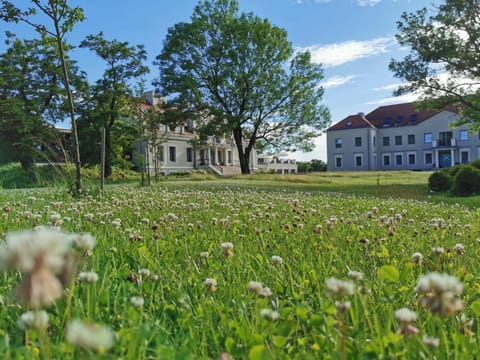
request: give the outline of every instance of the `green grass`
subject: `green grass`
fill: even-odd
[[[82,283],[76,275],[62,298],[46,309],[50,317],[48,331],[30,330],[27,334],[16,326],[17,319],[27,308],[14,296],[17,285],[27,274],[8,268],[1,275],[0,298],[4,307],[0,315],[0,352],[5,359],[36,359],[40,357],[63,359],[101,358],[112,359],[217,359],[223,351],[238,359],[336,359],[340,358],[467,359],[480,351],[476,324],[480,317],[478,257],[480,253],[480,211],[468,207],[386,195],[391,187],[398,187],[398,178],[409,174],[386,173],[377,186],[374,174],[368,178],[343,174],[305,175],[303,183],[292,182],[292,177],[255,177],[197,181],[169,179],[149,188],[134,186],[108,186],[103,197],[87,194],[78,200],[57,189],[36,189],[25,191],[0,191],[1,215],[0,234],[55,222],[63,231],[92,233],[98,242],[91,256],[82,255],[77,272],[94,270],[100,276],[96,283]],[[449,315],[434,314],[421,303],[415,288],[421,276],[434,271],[454,275],[465,287],[458,297],[464,308]],[[106,352],[76,348],[65,339],[66,324],[76,318],[108,326],[115,334],[115,345]],[[348,280],[349,270],[362,272],[364,279],[355,282],[353,295],[336,295],[329,292],[325,284],[329,278]],[[420,331],[410,337],[399,334],[399,323],[395,318],[395,311],[405,307],[415,311],[418,319],[411,324]],[[263,298],[247,289],[248,281],[259,281],[273,293]],[[355,193],[368,184],[386,192],[380,197]],[[429,348],[422,340],[425,335],[440,339],[439,348]],[[233,256],[226,257],[221,247],[226,241],[234,244]],[[215,292],[209,292],[203,282],[214,277],[218,285]],[[278,312],[278,319],[261,318],[263,308]],[[131,304],[131,296],[142,296],[146,302],[138,309]],[[415,251],[424,255],[420,265],[411,259]],[[415,185],[421,175],[414,173],[406,186]],[[273,265],[271,259],[273,255],[283,258],[283,265]],[[352,304],[345,313],[338,302]],[[433,247],[443,247],[444,253],[436,254]],[[457,244],[462,244],[465,253],[459,254]],[[7,266],[2,255],[0,265]],[[353,193],[344,195],[342,188]],[[443,301],[453,300],[449,295]]]

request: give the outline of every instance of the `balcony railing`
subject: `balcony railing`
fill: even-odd
[[[441,139],[433,140],[432,142],[432,146],[433,148],[448,147],[455,147],[457,146],[457,142],[455,138],[451,138],[453,139]]]

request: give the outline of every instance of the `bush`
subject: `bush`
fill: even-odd
[[[444,192],[449,191],[452,183],[452,177],[447,171],[443,170],[441,171],[437,171],[433,173],[429,176],[428,182],[428,186],[431,191],[438,192]]]
[[[475,160],[469,163],[469,165],[471,165],[473,167],[477,169],[480,169],[480,159],[476,159],[478,160]]]
[[[480,170],[472,166],[468,165],[463,167],[458,171],[453,179],[453,182],[451,188],[452,193],[457,196],[468,196],[473,194],[480,193]]]
[[[443,171],[447,172],[451,177],[453,179],[459,171],[467,165],[463,164],[458,164],[450,168],[443,169]]]

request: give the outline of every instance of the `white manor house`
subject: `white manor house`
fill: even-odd
[[[452,128],[452,124],[460,118],[454,107],[448,107],[439,112],[428,110],[416,111],[413,102],[393,105],[381,106],[366,115],[362,113],[349,116],[327,129],[327,167],[328,171],[349,170],[433,170],[446,167],[451,167],[458,163],[463,164],[480,158],[480,133],[469,133],[467,125]]]
[[[146,170],[151,174],[159,173],[165,175],[177,172],[184,172],[194,169],[208,169],[220,175],[235,175],[241,173],[238,152],[233,136],[221,135],[209,137],[206,142],[199,142],[195,129],[195,121],[188,121],[185,125],[174,128],[163,127],[158,130],[158,145],[145,140],[138,142],[137,149],[134,155],[134,162],[138,164],[138,155],[142,153],[146,161]],[[249,164],[252,172],[273,172],[281,174],[292,174],[297,173],[297,165],[295,160],[281,155],[272,155],[266,156],[258,154],[254,147],[250,155]],[[144,94],[146,102],[140,106],[140,111],[146,111],[159,105],[162,101],[152,90]]]

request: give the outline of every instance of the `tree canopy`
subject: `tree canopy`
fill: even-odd
[[[0,0],[0,19],[9,22],[23,22],[33,27],[39,34],[42,40],[46,44],[55,44],[60,65],[62,71],[64,88],[66,95],[72,130],[73,148],[73,156],[76,170],[75,189],[75,193],[79,194],[82,189],[81,166],[79,151],[77,130],[76,126],[74,102],[69,75],[69,69],[70,65],[69,60],[66,54],[65,39],[65,35],[73,30],[76,23],[83,21],[84,18],[83,9],[79,7],[70,7],[67,0],[30,0],[32,7],[20,8],[16,6],[10,1],[4,0]],[[40,22],[36,22],[34,16],[39,13],[46,17],[50,23],[50,26]]]
[[[251,13],[240,13],[238,0],[206,0],[200,2],[195,8],[190,22],[178,23],[168,30],[162,53],[155,58],[161,74],[157,82],[164,96],[168,96],[170,108],[175,109],[181,120],[185,116],[195,116],[201,133],[209,135],[223,133],[233,135],[239,154],[242,173],[250,173],[249,158],[252,150],[256,143],[279,150],[301,149],[307,151],[313,149],[313,140],[328,123],[330,117],[327,108],[321,104],[323,90],[319,83],[324,76],[321,67],[312,63],[309,52],[295,52],[287,37],[286,31]]]
[[[399,33],[396,37],[400,45],[410,47],[412,52],[402,60],[391,60],[390,69],[394,72],[395,76],[406,81],[395,93],[399,95],[413,92],[418,93],[423,101],[423,106],[440,110],[447,104],[457,105],[462,115],[461,123],[468,123],[472,130],[480,130],[480,0],[448,0],[434,9],[434,14],[429,16],[429,11],[425,8],[413,13],[404,13],[397,25]]]
[[[53,126],[57,120],[65,117],[65,100],[63,95],[62,73],[56,47],[39,39],[27,40],[20,40],[11,33],[7,33],[7,42],[8,49],[0,55],[0,152],[2,161],[20,161],[24,170],[28,173],[31,179],[35,181],[34,160],[40,156],[39,148],[43,145],[52,145],[58,141]],[[70,68],[70,77],[81,79],[78,69],[73,62]],[[59,159],[50,159],[56,161]]]
[[[137,118],[138,105],[133,99],[134,92],[131,82],[143,83],[142,77],[150,70],[144,64],[147,55],[142,45],[132,46],[128,43],[115,40],[106,40],[101,32],[99,34],[87,36],[80,46],[91,50],[105,62],[106,68],[103,75],[90,89],[81,112],[80,125],[82,133],[89,136],[82,136],[82,140],[87,147],[84,152],[91,162],[92,149],[98,155],[96,159],[100,159],[98,146],[89,146],[94,138],[100,140],[100,129],[105,127],[106,135],[105,175],[110,176],[115,156],[120,162],[123,151],[137,134],[132,135],[132,121]],[[115,145],[112,141],[112,133],[116,133]],[[127,142],[121,142],[122,138]]]

